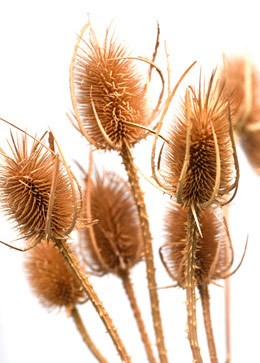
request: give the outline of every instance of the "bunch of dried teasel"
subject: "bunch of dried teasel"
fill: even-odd
[[[217,354],[211,324],[208,286],[213,280],[227,277],[233,261],[233,251],[225,223],[221,214],[221,207],[231,201],[236,194],[239,174],[233,129],[246,137],[249,146],[253,143],[248,135],[258,131],[257,115],[251,116],[255,106],[252,88],[252,76],[245,62],[243,77],[245,85],[242,91],[237,90],[237,85],[232,85],[232,75],[227,65],[219,82],[215,71],[206,85],[199,78],[199,88],[188,87],[178,116],[166,135],[156,164],[155,157],[164,117],[179,84],[193,65],[186,70],[168,96],[166,102],[161,106],[163,90],[153,111],[148,108],[147,93],[152,69],[156,69],[164,84],[162,72],[155,65],[155,56],[151,60],[129,56],[124,48],[107,32],[104,43],[100,45],[89,23],[82,30],[74,50],[70,80],[74,117],[74,127],[97,149],[117,151],[122,158],[129,184],[111,172],[93,176],[91,169],[85,174],[84,194],[67,164],[59,147],[50,133],[50,147],[44,144],[43,139],[34,139],[30,148],[28,135],[16,141],[12,135],[10,145],[11,155],[2,150],[0,189],[4,209],[7,215],[16,222],[18,231],[32,249],[26,260],[26,269],[34,291],[46,306],[65,306],[74,318],[84,339],[100,362],[107,361],[90,340],[75,307],[83,299],[89,299],[96,309],[114,343],[123,362],[131,362],[130,357],[108,313],[101,302],[89,280],[87,270],[97,273],[113,273],[121,278],[132,307],[146,351],[149,362],[156,362],[157,358],[152,349],[133,290],[130,278],[130,268],[144,257],[146,265],[147,279],[159,361],[163,363],[168,362],[164,338],[154,265],[152,241],[144,198],[131,150],[137,143],[151,133],[155,134],[151,160],[154,179],[160,189],[172,196],[177,204],[171,207],[166,218],[166,244],[159,249],[163,265],[177,284],[186,290],[188,336],[194,361],[202,362],[197,333],[196,300],[196,287],[200,293],[211,361],[217,363]],[[79,234],[81,252],[86,258],[86,268],[80,262],[68,243],[70,233],[80,225],[82,229]],[[148,64],[148,83],[139,75],[135,65],[138,60]],[[149,124],[159,115],[159,122],[154,129]],[[89,222],[82,228],[82,220]],[[159,43],[157,38],[154,55]]]

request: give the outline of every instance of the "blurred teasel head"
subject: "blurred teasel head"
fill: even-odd
[[[128,270],[142,258],[143,246],[138,212],[130,189],[125,181],[120,176],[113,172],[106,172],[101,175],[97,171],[91,180],[88,175],[86,185],[86,218],[98,221],[84,230],[80,230],[80,242],[82,254],[86,258],[87,267],[98,274],[103,274],[111,272],[119,275]]]
[[[256,68],[249,59],[240,57],[238,58],[225,59],[224,65],[221,74],[222,79],[226,84],[226,89],[229,94],[233,115],[233,126],[235,131],[238,135],[240,143],[250,163],[257,172],[260,172],[260,104],[259,100],[260,94],[260,81],[259,74]]]
[[[163,177],[163,182],[162,186],[171,194],[176,195],[178,203],[185,206],[197,206],[203,209],[214,203],[221,203],[223,197],[237,186],[238,168],[230,118],[230,113],[228,99],[225,94],[224,88],[219,92],[215,72],[213,72],[210,78],[207,86],[200,81],[198,90],[197,91],[191,86],[187,88],[184,102],[179,114],[170,129],[167,136],[168,142],[166,142],[161,152],[160,163],[161,174]]]
[[[195,274],[196,284],[202,286],[210,283],[214,280],[224,278],[231,266],[233,261],[233,250],[221,217],[220,211],[216,208],[209,208],[201,212],[200,219],[200,225],[202,236],[198,234],[197,247],[195,258]],[[164,226],[166,243],[160,248],[160,255],[166,269],[169,274],[181,287],[185,288],[185,267],[187,250],[189,247],[189,241],[187,241],[187,232],[188,208],[181,206],[177,204],[171,203],[171,207],[169,208],[165,217],[165,221]]]
[[[78,124],[77,128],[88,140],[92,144],[97,148],[104,149],[120,149],[125,142],[130,146],[132,146],[146,136],[144,129],[131,125],[131,123],[137,124],[143,127],[147,126],[150,121],[151,117],[149,113],[147,102],[146,78],[141,75],[136,66],[136,60],[130,57],[123,44],[119,44],[108,30],[102,46],[97,39],[90,25],[82,30],[79,40],[75,47],[71,68],[71,88],[72,102],[74,110],[74,115]],[[88,34],[88,39],[84,39],[87,32]]]
[[[33,292],[36,295],[43,306],[50,309],[63,307],[70,308],[81,302],[85,299],[83,291],[80,284],[67,263],[61,254],[53,241],[42,241],[42,242],[26,253],[24,266],[27,276],[29,282]]]
[[[9,219],[14,222],[17,229],[22,238],[29,241],[33,240],[38,242],[42,239],[52,239],[63,238],[69,232],[73,225],[76,211],[78,207],[75,198],[75,191],[68,173],[64,166],[60,161],[58,155],[43,144],[42,139],[31,142],[28,136],[23,136],[16,140],[11,133],[11,139],[9,143],[10,151],[10,155],[1,149],[1,167],[0,186],[1,202],[3,210]]]

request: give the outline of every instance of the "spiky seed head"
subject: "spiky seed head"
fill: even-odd
[[[244,129],[258,121],[260,117],[260,104],[259,100],[260,92],[259,81],[260,81],[258,72],[256,68],[249,59],[240,57],[232,58],[225,61],[223,69],[221,73],[221,81],[225,83],[226,85],[225,89],[229,97],[232,110],[234,114],[233,119],[233,123],[235,130],[239,133],[243,133]]]
[[[43,241],[31,250],[26,253],[26,256],[24,266],[27,276],[29,282],[33,292],[38,298],[41,304],[46,308],[51,309],[65,307],[70,307],[82,302],[84,298],[84,294],[80,284],[73,273],[70,267],[61,254],[53,241]]]
[[[1,201],[3,210],[10,220],[14,222],[22,238],[26,240],[39,240],[47,238],[45,232],[47,217],[50,217],[50,229],[48,238],[53,239],[60,238],[64,238],[65,231],[70,227],[74,210],[75,203],[68,176],[60,163],[56,179],[56,187],[53,195],[51,195],[51,191],[55,166],[55,156],[41,143],[35,140],[32,145],[28,146],[29,141],[27,136],[23,136],[22,138],[15,141],[13,137],[10,145],[12,156],[2,152],[0,184],[0,189]],[[49,200],[53,197],[54,201],[51,215],[48,215]]]
[[[195,277],[197,285],[209,284],[212,280],[222,278],[224,274],[228,271],[231,266],[232,261],[230,245],[225,229],[221,221],[221,216],[220,211],[215,208],[209,208],[201,212],[200,221],[201,229],[203,238],[198,235],[195,265]],[[166,242],[161,251],[164,263],[170,275],[181,287],[185,287],[185,269],[187,245],[187,227],[188,209],[177,204],[172,203],[166,214],[164,226],[165,230],[165,236]]]
[[[117,274],[125,271],[130,268],[142,258],[143,246],[141,234],[140,225],[137,209],[130,189],[125,181],[118,175],[112,172],[106,172],[102,175],[96,173],[91,184],[91,217],[98,222],[92,226],[95,238],[91,238],[90,227],[80,232],[81,239],[82,252],[85,256],[87,261],[87,266],[91,268],[95,273],[102,274],[112,272]]]
[[[244,130],[243,134],[240,135],[240,142],[243,149],[249,162],[254,169],[256,173],[260,174],[260,129],[252,130],[249,128]]]
[[[169,143],[166,144],[161,158],[162,170],[163,175],[167,184],[174,195],[178,192],[181,186],[181,204],[185,206],[198,205],[202,208],[212,198],[212,203],[218,202],[231,188],[234,182],[235,170],[233,156],[233,148],[230,136],[230,127],[229,118],[228,101],[223,91],[218,94],[216,77],[214,71],[207,86],[203,88],[200,81],[198,92],[193,87],[189,87],[188,92],[189,96],[183,104],[182,108],[174,123],[170,129],[168,137]],[[186,166],[186,174],[182,173]]]
[[[74,64],[72,64],[73,84],[72,86],[75,92],[74,108],[78,110],[80,120],[87,134],[93,141],[95,147],[103,149],[111,149],[113,147],[107,143],[101,131],[96,118],[98,117],[107,136],[112,142],[116,148],[120,148],[124,140],[131,146],[142,139],[145,135],[144,130],[134,126],[129,125],[125,122],[130,122],[146,126],[149,121],[149,117],[147,105],[145,81],[143,77],[138,71],[134,60],[128,59],[129,55],[122,44],[118,44],[108,30],[103,45],[100,45],[92,29],[90,31],[90,39],[87,40],[81,39],[76,50]]]
[[[260,88],[259,86],[260,82],[259,73],[256,68],[249,59],[240,57],[242,58],[233,58],[226,60],[221,76],[227,87],[226,88],[230,95],[232,109],[234,114],[233,121],[234,128],[240,138],[241,145],[250,163],[257,172],[260,172],[260,101]]]

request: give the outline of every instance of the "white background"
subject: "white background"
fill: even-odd
[[[41,133],[49,127],[53,130],[71,164],[75,158],[84,164],[87,158],[87,146],[70,124],[65,114],[71,108],[69,94],[69,65],[75,40],[89,13],[94,27],[100,34],[112,21],[118,35],[136,55],[150,56],[153,50],[157,19],[161,26],[161,41],[167,40],[174,80],[195,59],[205,68],[210,69],[219,63],[222,52],[230,54],[247,53],[260,65],[259,40],[260,26],[257,1],[135,1],[108,1],[86,0],[60,1],[0,0],[0,115],[33,133]],[[0,363],[68,363],[95,362],[83,344],[72,323],[63,312],[48,313],[39,305],[37,300],[31,293],[23,272],[23,255],[0,245]],[[241,162],[241,180],[239,192],[230,209],[230,222],[237,263],[242,254],[247,233],[249,233],[249,245],[243,265],[231,281],[232,303],[232,339],[233,363],[260,362],[259,343],[259,270],[258,265],[260,249],[259,217],[260,187],[259,178],[253,173],[242,152],[238,149]],[[190,349],[186,338],[185,292],[176,288],[159,291],[170,363],[191,363]],[[135,326],[119,281],[110,275],[101,280],[93,278],[94,283],[131,353],[134,363],[145,363],[146,359]],[[168,198],[144,182],[156,252],[163,240],[160,218]],[[82,310],[85,322],[94,339],[111,363],[120,362],[103,327],[91,306],[87,304]],[[214,286],[211,290],[213,323],[220,361],[225,361],[225,346],[223,312],[223,288]],[[147,294],[144,287],[144,267],[141,263],[133,272],[138,298],[146,312],[146,318],[151,328],[147,304]],[[171,283],[163,269],[156,254],[159,287]],[[14,237],[7,222],[1,222],[0,240],[9,241]],[[205,339],[198,308],[202,353],[208,363]],[[118,169],[123,170],[119,160],[110,155],[106,162],[107,168],[118,164]],[[143,153],[137,155],[139,166],[149,165],[149,160],[142,158]],[[6,126],[0,131],[2,145],[6,136]],[[163,66],[163,51],[157,61]]]

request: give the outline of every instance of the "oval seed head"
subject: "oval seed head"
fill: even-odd
[[[70,227],[74,212],[74,205],[75,203],[68,176],[62,166],[55,164],[57,160],[50,150],[46,149],[40,142],[36,141],[29,147],[27,137],[25,136],[15,142],[13,136],[10,145],[12,155],[2,154],[0,185],[0,189],[2,208],[10,220],[14,221],[19,233],[23,239],[30,240],[52,239],[63,238],[66,231]],[[50,199],[54,197],[51,213],[48,214]],[[53,194],[51,190],[54,181],[56,186]],[[55,181],[53,178],[55,172],[56,166],[58,166]],[[49,228],[46,232],[47,218],[49,219]]]
[[[90,204],[91,212],[91,216],[97,223],[80,232],[82,251],[83,255],[85,255],[88,267],[100,274],[111,272],[118,273],[130,268],[142,258],[142,247],[143,249],[139,218],[136,205],[135,205],[131,191],[126,182],[119,176],[111,172],[105,172],[102,176],[96,173],[95,177],[91,184],[91,199]]]
[[[201,212],[200,219],[200,224],[203,238],[198,235],[197,244],[195,277],[197,285],[209,284],[212,280],[221,278],[230,269],[232,262],[232,252],[226,231],[219,218],[218,211],[214,208],[209,208]],[[187,227],[188,209],[177,204],[172,204],[165,217],[165,229],[166,243],[161,249],[161,256],[164,264],[169,274],[181,287],[185,287],[185,274],[186,252],[188,247],[187,234]]]
[[[45,307],[50,309],[64,307],[70,307],[82,302],[84,298],[84,294],[80,284],[73,273],[70,267],[60,253],[54,242],[50,241],[42,241],[42,242],[26,253],[26,257],[24,265],[28,280],[34,294],[38,297],[41,304]]]
[[[245,58],[234,58],[226,61],[222,74],[223,82],[226,82],[226,88],[229,93],[231,101],[231,106],[234,114],[233,121],[234,129],[238,134],[240,138],[240,142],[250,163],[257,172],[260,172],[260,101],[260,89],[259,85],[260,83],[259,74],[257,70],[249,60]]]
[[[72,87],[75,94],[73,102],[78,114],[79,115],[75,115],[78,122],[82,125],[89,140],[98,148],[105,149],[120,148],[125,140],[131,146],[141,140],[145,134],[144,130],[134,126],[127,124],[127,121],[145,126],[149,123],[149,118],[147,106],[145,80],[138,72],[133,59],[127,59],[129,56],[122,44],[117,44],[114,38],[107,31],[104,43],[100,45],[92,29],[90,31],[90,39],[87,40],[81,39],[75,51],[74,63],[72,65]]]
[[[219,95],[215,80],[215,73],[213,72],[208,85],[207,89],[201,87],[201,81],[197,93],[191,86],[187,91],[185,101],[179,115],[170,130],[168,138],[169,142],[165,146],[161,159],[163,174],[166,182],[173,194],[177,195],[177,202],[185,206],[198,205],[203,208],[207,205],[220,201],[222,197],[230,191],[233,185],[235,170],[233,156],[233,147],[230,135],[230,128],[228,106],[228,101],[224,94],[223,89]]]

